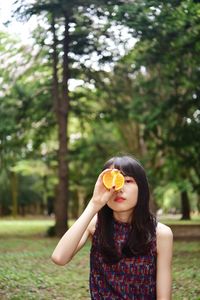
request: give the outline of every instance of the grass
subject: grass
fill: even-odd
[[[40,236],[43,237],[48,227],[52,226],[54,224],[53,220],[13,220],[5,219],[0,221],[0,237],[2,236],[7,238],[8,237],[21,237],[26,236],[27,238],[30,234],[31,237],[37,236],[36,237]]]
[[[3,258],[0,269],[0,299],[24,300],[33,299],[80,299],[80,300],[89,299],[88,292],[88,270],[89,268],[87,255],[86,254],[88,246],[79,253],[73,261],[66,267],[59,267],[52,263],[50,259],[50,256],[58,240],[50,239],[25,239],[19,238],[17,239],[9,239],[2,243],[0,249],[1,255]]]
[[[174,244],[173,267],[173,298],[174,300],[178,299],[183,300],[200,300],[200,285],[199,287],[200,277],[199,269],[200,261],[200,242],[194,242],[175,241]]]
[[[63,267],[57,266],[51,262],[50,256],[58,241],[56,238],[51,239],[44,236],[44,232],[53,224],[53,220],[28,220],[24,221],[18,220],[0,220],[0,255],[1,259],[0,270],[0,299],[5,300],[27,300],[38,299],[75,300],[89,300],[88,280],[89,272],[89,254],[90,244],[88,243],[74,258],[67,266]],[[200,278],[199,270],[200,256],[200,244],[196,241],[189,242],[177,241],[174,244],[173,275],[173,300],[200,300],[200,290],[199,286]]]
[[[176,215],[166,215],[158,217],[159,221],[165,224],[170,225],[174,224],[175,225],[200,225],[200,215],[192,215],[191,220],[180,220],[181,216],[182,215],[178,214]]]

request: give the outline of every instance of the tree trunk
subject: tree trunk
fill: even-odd
[[[197,210],[199,214],[200,212],[200,194],[198,194],[197,197]]]
[[[11,172],[11,184],[12,200],[12,216],[15,217],[17,216],[18,212],[18,178],[16,173],[15,172]]]
[[[182,191],[181,194],[181,199],[182,215],[181,220],[190,220],[190,205],[188,196],[187,191]]]
[[[85,193],[85,189],[80,187],[78,190],[78,217],[81,215],[84,209],[84,205]]]
[[[56,221],[55,228],[56,235],[60,237],[65,233],[68,227],[68,208],[67,210],[68,204],[68,142],[67,133],[69,103],[68,82],[69,77],[68,66],[68,54],[69,32],[69,28],[67,15],[65,15],[65,29],[63,43],[63,60],[62,67],[63,71],[62,80],[62,88],[60,92],[59,88],[58,73],[57,71],[58,67],[57,40],[55,26],[55,21],[53,17],[52,24],[52,29],[54,41],[53,44],[53,79],[54,83],[53,85],[53,89],[55,108],[57,118],[58,126],[58,140],[59,144],[58,155],[58,179],[59,177],[58,185],[56,189],[55,202],[55,217]]]

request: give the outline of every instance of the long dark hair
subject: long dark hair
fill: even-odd
[[[106,162],[103,169],[109,168],[111,165],[115,168],[120,170],[125,176],[133,177],[136,182],[138,186],[138,198],[137,203],[134,209],[131,222],[131,229],[126,243],[122,250],[123,255],[127,257],[131,257],[135,255],[146,254],[149,252],[153,239],[155,239],[156,219],[154,215],[150,212],[149,207],[149,201],[150,195],[148,181],[144,169],[140,163],[134,158],[128,155],[124,156],[118,156],[112,158]],[[114,244],[113,235],[114,222],[113,217],[113,210],[106,205],[98,212],[98,220],[99,236],[100,248],[104,258],[107,262],[114,263],[120,260],[119,254],[117,252]]]

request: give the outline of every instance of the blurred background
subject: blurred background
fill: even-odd
[[[2,270],[0,293],[1,299],[88,299],[87,280],[88,265],[86,248],[75,261],[75,266],[83,268],[83,276],[71,286],[70,277],[74,279],[76,275],[52,265],[46,259],[56,244],[58,239],[81,213],[92,195],[93,187],[105,161],[114,155],[130,153],[140,160],[146,169],[151,190],[151,208],[161,221],[171,226],[175,238],[174,299],[200,299],[199,281],[197,267],[199,263],[200,211],[200,50],[200,1],[185,0],[161,1],[138,0],[132,1],[47,0],[43,1],[32,0],[0,1],[0,206],[0,238],[2,239],[1,252],[8,255]],[[18,274],[18,265],[25,264],[26,258],[33,263],[30,268],[41,258],[46,269],[42,272],[37,269],[34,279],[26,268]],[[48,276],[50,272],[55,272],[57,280]],[[70,279],[65,291],[66,278]],[[13,247],[18,249],[13,257]],[[24,255],[21,262],[19,254]],[[51,239],[46,236],[56,237]]]

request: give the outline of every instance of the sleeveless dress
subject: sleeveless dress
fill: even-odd
[[[156,236],[153,241],[149,253],[146,255],[139,255],[127,258],[122,256],[121,260],[113,264],[109,264],[105,262],[101,253],[100,250],[98,238],[98,223],[93,236],[90,254],[90,292],[92,300],[121,300],[125,299],[130,300],[156,300]],[[127,239],[131,228],[131,224],[119,222],[114,219],[114,240],[118,253],[121,253],[121,250]]]

